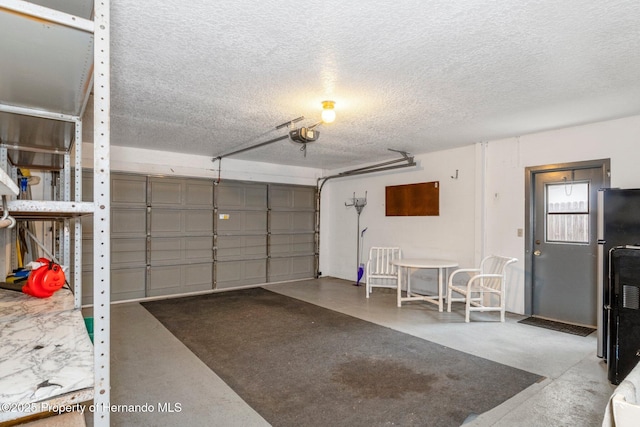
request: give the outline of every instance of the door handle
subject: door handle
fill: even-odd
[[[535,250],[533,253],[533,255],[538,256],[542,255],[541,254],[541,251],[539,250]]]

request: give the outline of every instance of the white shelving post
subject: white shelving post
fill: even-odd
[[[94,416],[94,425],[100,427],[109,427],[110,415],[109,411],[110,399],[110,228],[110,62],[109,37],[110,29],[109,0],[95,0],[94,33],[94,184],[94,270],[93,275],[94,297],[94,353],[95,391],[94,402],[96,409]]]
[[[74,276],[73,280],[74,286],[74,304],[76,308],[80,308],[82,304],[82,223],[79,217],[75,220],[74,233],[74,241],[73,268]],[[75,154],[74,163],[75,168],[74,181],[74,201],[78,202],[82,202],[82,120],[77,120],[75,128],[75,139],[76,143],[74,147]]]

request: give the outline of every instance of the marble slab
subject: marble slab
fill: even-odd
[[[0,322],[12,317],[16,317],[29,316],[44,313],[50,313],[62,311],[74,310],[74,300],[72,292],[68,289],[64,288],[56,292],[50,298],[38,298],[19,292],[4,289],[0,289]]]
[[[65,292],[47,299],[38,299],[11,291],[12,295],[6,295],[5,291],[0,296],[0,422],[19,418],[41,408],[43,403],[52,401],[70,404],[92,399],[93,395],[94,378],[93,361],[93,346],[86,330],[85,324],[80,310],[63,308],[73,307],[73,294]]]

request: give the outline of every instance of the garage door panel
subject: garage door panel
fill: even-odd
[[[296,257],[274,258],[270,258],[269,268],[270,276],[269,280],[270,282],[310,278],[314,276],[314,266],[315,264],[313,256],[308,256],[306,257]]]
[[[227,288],[248,285],[266,283],[266,259],[261,260],[220,261],[216,265],[216,289]]]
[[[150,274],[149,276],[150,282],[149,286],[150,296],[165,295],[171,293],[179,293],[181,286],[181,274],[182,276],[181,266],[155,266],[150,269]]]
[[[151,220],[151,225],[150,229],[152,234],[159,233],[180,233],[183,228],[182,220],[183,222],[182,212],[178,210],[160,209],[153,209],[152,207],[150,222]]]
[[[237,183],[223,182],[216,187],[217,194],[216,203],[219,208],[228,209],[242,209],[263,210],[267,210],[267,186],[260,184]]]
[[[187,267],[183,267],[185,272],[184,276],[185,278],[184,287],[186,292],[191,292],[209,290],[213,289],[213,263],[209,262],[210,263],[196,264]]]
[[[93,240],[89,239],[83,238],[82,243],[82,270],[91,270],[93,265]]]
[[[83,238],[92,238],[93,234],[93,215],[84,215],[80,217],[73,220],[75,221],[80,220],[82,225],[82,232]]]
[[[213,257],[213,241],[212,237],[202,237],[195,236],[191,237],[153,237],[150,242],[151,248],[150,252],[152,264],[172,262],[173,263],[192,263],[198,261],[211,261]]]
[[[121,174],[112,174],[111,185],[111,201],[114,206],[120,205],[137,206],[146,206],[146,177],[142,176]]]
[[[111,257],[112,291],[114,300],[145,297],[145,283],[152,270],[146,267],[155,267],[154,262],[168,269],[154,275],[154,286],[160,289],[172,289],[178,293],[212,288],[213,256],[213,184],[211,180],[184,178],[149,177],[142,175],[112,173],[111,178],[112,213],[111,218]],[[92,289],[93,239],[93,217],[86,216],[81,218],[83,226],[83,273],[86,296],[85,300],[89,301]],[[147,238],[147,221],[152,221],[154,226],[152,236]],[[89,184],[92,175],[90,171],[83,175],[84,182]],[[138,284],[133,287],[129,282]],[[152,252],[151,245],[155,238]],[[92,193],[87,191],[87,197]]]
[[[213,207],[213,183],[210,181],[201,181],[187,180],[186,182],[185,205],[189,207]]]
[[[270,187],[269,200],[271,209],[289,208],[293,208],[293,196],[292,192],[288,189],[283,187],[275,186]]]
[[[230,287],[264,282],[261,271],[257,282],[250,279],[245,270],[253,255],[265,254],[272,258],[268,263],[269,281],[291,280],[302,277],[313,277],[315,242],[315,187],[293,186],[282,184],[268,184],[268,206],[261,203],[253,203],[252,207],[259,206],[263,207],[264,211],[254,211],[249,208],[248,195],[257,188],[247,183],[234,183],[225,188],[217,188],[216,202],[218,207],[216,218],[217,248],[216,257],[218,270],[216,270],[218,287]],[[268,241],[250,242],[243,237],[260,232],[264,233],[268,225],[269,236]],[[311,263],[295,261],[287,257],[298,257],[302,255],[311,259]],[[264,245],[264,249],[253,248],[253,243]],[[256,194],[254,199],[261,197]]]
[[[181,266],[155,266],[150,271],[150,289],[153,295],[159,295],[159,293],[153,292],[167,288],[179,290],[181,281],[181,276],[182,272]]]
[[[314,234],[303,234],[301,235],[271,235],[271,254],[274,256],[296,255],[307,254],[313,254],[314,250]]]
[[[132,238],[119,238],[115,237],[111,239],[111,266],[115,268],[144,267],[147,262],[146,257],[147,247],[147,243],[145,238],[136,237]],[[82,239],[82,270],[89,270],[93,268],[93,239]]]
[[[258,211],[224,211],[220,210],[218,215],[217,226],[217,234],[239,234],[266,233],[267,229],[267,215],[266,211],[262,212]]]
[[[151,231],[152,235],[172,234],[213,234],[213,210],[187,210],[152,208],[151,213]]]
[[[266,236],[218,236],[216,245],[217,249],[217,253],[216,256],[218,260],[229,260],[243,258],[267,257],[266,242]]]
[[[292,254],[291,247],[291,235],[272,235],[270,238],[270,244],[271,254],[279,256],[288,255]]]
[[[294,276],[301,277],[313,277],[314,258],[312,255],[307,257],[292,257],[292,269],[291,271]]]
[[[291,230],[292,226],[291,227],[292,213],[290,212],[271,212],[271,216],[270,231],[273,233],[283,232],[287,232]]]
[[[295,254],[314,254],[315,248],[315,241],[314,234],[303,234],[299,235],[291,235],[291,242],[292,252]]]
[[[243,207],[249,209],[266,209],[267,205],[267,187],[264,185],[258,185],[256,186],[250,185],[245,188],[244,195],[244,203]]]
[[[187,210],[182,212],[185,218],[185,232],[190,233],[213,233],[213,210]]]
[[[315,216],[313,212],[300,212],[296,211],[290,212],[275,212],[271,211],[271,233],[294,232],[309,232],[314,230],[314,224]]]
[[[269,281],[271,282],[285,280],[290,276],[291,268],[291,258],[271,258],[269,261]]]
[[[119,209],[113,208],[111,212],[111,230],[112,236],[120,237],[129,237],[132,235],[146,235],[146,209]]]
[[[182,239],[178,238],[166,238],[156,237],[150,240],[150,259],[152,264],[159,262],[163,262],[171,261],[178,262],[182,260],[184,248]]]
[[[150,282],[149,289],[149,296],[156,296],[177,294],[208,290],[212,289],[212,263],[205,263],[201,264],[166,266],[151,266],[149,277]]]
[[[120,301],[132,299],[145,298],[146,267],[138,268],[112,269],[110,282],[111,290],[111,301]],[[93,271],[84,271],[82,274],[82,282],[83,294],[82,298],[83,304],[93,304]]]
[[[211,262],[213,258],[213,237],[208,236],[201,237],[194,236],[192,237],[183,238],[185,242],[185,260],[205,259],[209,262]]]
[[[238,209],[244,207],[244,189],[237,185],[219,184],[216,190],[217,192],[217,205],[220,207],[232,209]]]
[[[93,202],[93,170],[82,170],[82,201],[87,202]],[[76,168],[72,169],[73,180],[75,180],[75,169]],[[112,177],[116,174],[112,173]]]
[[[293,225],[293,231],[297,232],[310,231],[314,231],[314,226],[315,214],[312,212],[295,212],[292,219]]]
[[[315,188],[311,187],[280,186],[276,185],[272,185],[270,189],[269,200],[271,209],[278,210],[282,209],[285,210],[289,209],[300,210],[315,210]]]
[[[293,189],[294,197],[294,202],[293,207],[296,209],[307,209],[315,211],[316,201],[316,191],[315,187],[309,188],[308,187],[304,188],[298,187]]]
[[[146,238],[111,238],[111,261],[112,267],[119,268],[130,266],[138,266],[142,267],[146,265]],[[90,257],[92,258],[93,254],[91,253]]]
[[[150,190],[151,197],[150,204],[153,206],[167,205],[172,206],[182,206],[184,197],[183,193],[184,189],[183,180],[166,178],[153,178],[150,180],[151,192]]]
[[[257,285],[271,281],[290,280],[313,277],[315,261],[315,187],[226,181],[214,186],[212,180],[174,177],[150,177],[142,175],[114,173],[112,177],[111,254],[112,275],[118,275],[119,284],[113,286],[114,300],[187,293],[212,289],[214,276],[218,289]],[[91,277],[93,220],[91,216],[83,217],[83,276]],[[90,288],[91,281],[85,280],[85,288]]]
[[[156,177],[150,179],[150,203],[152,206],[179,207],[183,208],[204,207],[213,207],[213,182],[209,180],[189,178],[176,178]]]

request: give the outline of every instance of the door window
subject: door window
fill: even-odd
[[[546,184],[546,218],[547,222],[546,227],[546,242],[569,243],[576,243],[589,244],[589,182],[568,182],[562,183]]]

